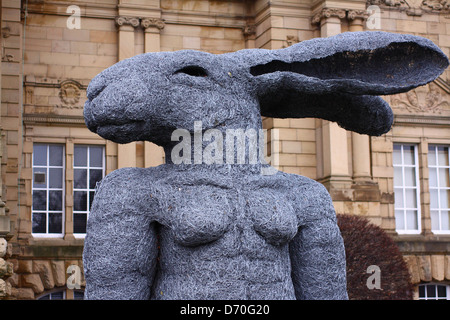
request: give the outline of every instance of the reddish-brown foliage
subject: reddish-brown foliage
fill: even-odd
[[[390,236],[381,228],[370,223],[367,219],[358,216],[338,214],[338,223],[345,245],[347,268],[347,287],[349,299],[354,300],[399,300],[412,299],[412,286],[407,266],[397,246]],[[372,265],[380,267],[380,289],[373,288],[369,289],[367,285],[368,278],[371,277],[372,273],[367,273],[367,268]]]

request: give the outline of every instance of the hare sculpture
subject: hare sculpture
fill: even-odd
[[[85,299],[347,299],[345,251],[330,195],[322,184],[302,176],[280,172],[261,174],[268,165],[247,151],[242,155],[227,147],[235,132],[258,132],[262,127],[261,116],[280,118],[318,118],[336,122],[345,129],[376,137],[390,131],[394,116],[388,104],[379,96],[404,92],[432,81],[440,75],[449,64],[448,59],[432,41],[417,36],[376,32],[348,32],[333,37],[312,39],[278,50],[250,49],[218,55],[191,50],[142,54],[119,62],[97,75],[89,84],[84,112],[87,127],[102,137],[117,143],[148,140],[164,148],[166,163],[157,167],[143,168],[121,168],[107,175],[98,187],[88,220],[83,257],[86,283]],[[173,132],[183,132],[189,147],[180,149],[181,137]],[[211,154],[206,151],[214,140],[216,148]],[[243,141],[250,141],[250,134]]]

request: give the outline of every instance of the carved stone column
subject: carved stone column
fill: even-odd
[[[352,131],[352,154],[353,174],[353,178],[355,182],[371,181],[370,158],[370,138],[366,135],[361,135]],[[347,17],[349,24],[349,31],[353,32],[360,31],[364,31],[364,24],[367,19],[369,15],[366,10],[349,10],[347,13]]]
[[[141,25],[144,30],[144,52],[160,52],[160,32],[164,29],[165,25],[164,20],[157,18],[141,18]],[[144,144],[144,166],[147,167],[153,166],[157,166],[164,163],[164,152],[163,148],[158,146],[155,144],[146,141]]]
[[[349,23],[349,31],[354,32],[359,31],[363,31],[364,29],[364,24],[368,18],[369,17],[369,13],[365,10],[349,10],[347,13],[347,19]]]
[[[255,48],[256,32],[256,26],[253,24],[247,24],[242,30],[244,36],[245,42],[245,48],[247,49],[251,49]]]
[[[321,173],[320,180],[329,190],[333,195],[333,190],[347,188],[351,185],[351,176],[349,167],[347,131],[339,127],[336,123],[324,120],[321,120],[319,125],[316,130],[320,130],[317,135],[321,141],[317,144],[317,148],[321,148],[316,154],[321,154],[322,158],[317,164],[323,167],[318,168],[317,172]],[[321,37],[327,37],[336,35],[341,33],[341,19],[347,18],[345,9],[324,8],[312,18],[312,24],[319,24],[320,28]]]
[[[134,49],[135,45],[135,37],[134,32],[136,27],[138,27],[140,23],[138,17],[132,17],[118,16],[115,21],[118,28],[118,59],[121,60],[131,57],[135,55]],[[136,167],[136,142],[132,142],[127,144],[118,144],[118,168],[129,167]]]
[[[144,29],[144,48],[145,52],[160,52],[160,33],[163,28],[164,30],[165,24],[162,19],[154,18],[141,18],[141,25]]]
[[[314,16],[312,20],[312,24],[320,24],[320,29],[321,37],[327,37],[335,35],[341,33],[341,19],[346,18],[346,12],[344,9],[334,8],[324,8]]]

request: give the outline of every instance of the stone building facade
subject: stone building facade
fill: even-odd
[[[218,54],[248,48],[278,49],[316,37],[325,37],[348,31],[377,30],[420,35],[432,39],[448,56],[450,47],[450,2],[433,0],[353,0],[339,1],[317,0],[222,0],[213,1],[173,0],[124,0],[74,1],[1,0],[1,103],[0,260],[0,297],[7,299],[76,299],[82,296],[83,285],[82,254],[85,225],[97,181],[117,168],[130,166],[145,167],[159,165],[165,161],[162,149],[146,141],[119,145],[94,136],[85,126],[82,114],[88,82],[98,73],[120,60],[146,52],[194,49]],[[317,119],[262,119],[269,134],[268,148],[279,170],[308,176],[324,184],[332,196],[337,213],[362,215],[384,229],[395,239],[409,266],[412,280],[417,289],[416,298],[432,298],[433,292],[450,297],[450,226],[448,221],[450,209],[449,155],[450,139],[450,74],[447,69],[436,81],[407,93],[385,97],[394,110],[395,120],[392,130],[381,137],[368,137],[345,131],[333,123]]]

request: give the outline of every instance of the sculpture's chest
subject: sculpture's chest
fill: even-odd
[[[182,245],[190,246],[208,243],[221,238],[225,233],[243,229],[257,234],[267,242],[273,245],[281,245],[292,239],[296,234],[298,227],[296,214],[291,204],[283,194],[272,188],[267,187],[254,189],[249,186],[230,186],[201,182],[194,184],[179,184],[167,186],[164,192],[166,196],[160,200],[161,216],[160,222],[171,230],[175,241]]]

